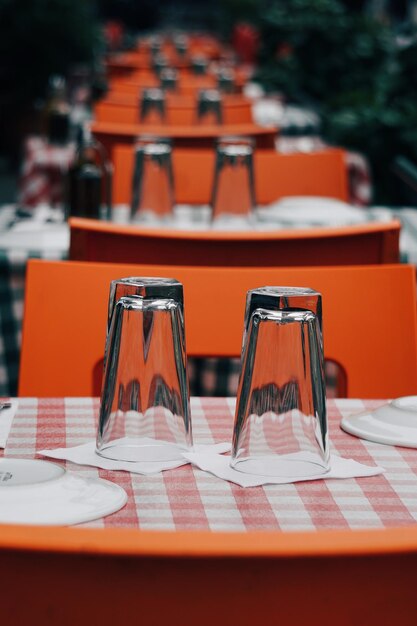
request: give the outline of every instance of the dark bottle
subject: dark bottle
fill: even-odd
[[[68,144],[70,132],[70,107],[67,100],[66,93],[66,82],[64,78],[60,76],[54,76],[50,78],[49,87],[49,91],[48,98],[45,110],[45,117],[46,135],[49,143],[61,145]]]
[[[74,162],[68,172],[68,205],[67,214],[72,217],[83,217],[95,219],[109,219],[111,210],[111,165],[107,160],[103,146],[93,139],[85,129],[79,132],[78,147]]]

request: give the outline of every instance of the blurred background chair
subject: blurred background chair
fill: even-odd
[[[203,58],[208,61],[219,59],[221,52],[221,44],[215,39],[197,42],[191,37],[187,37],[187,47],[186,54],[181,54],[172,41],[167,40],[160,42],[155,50],[151,49],[154,44],[150,42],[147,44],[143,41],[138,44],[138,49],[125,52],[121,52],[106,61],[106,66],[110,77],[117,76],[128,76],[133,72],[143,69],[147,70],[154,63],[156,55],[160,55],[170,67],[180,68],[191,71],[193,58]]]
[[[97,103],[94,108],[94,117],[97,122],[111,122],[131,124],[140,123],[140,95],[142,90],[138,89],[138,93],[134,95],[127,94],[111,95]],[[169,93],[165,95],[165,115],[164,122],[169,125],[189,125],[193,126],[199,124],[197,113],[197,93],[192,96],[181,96]],[[231,95],[223,95],[222,100],[222,107],[223,123],[227,125],[253,123],[252,104],[250,100],[241,96]]]
[[[399,262],[399,243],[400,223],[396,221],[388,222],[378,222],[335,228],[279,230],[261,232],[247,231],[234,232],[210,230],[203,231],[181,230],[131,225],[123,225],[80,218],[70,218],[70,260],[122,263],[140,263],[199,266],[270,266],[357,265]]]
[[[346,201],[348,194],[348,176],[344,151],[336,148],[330,148],[310,154],[302,153],[280,154],[272,150],[255,149],[254,158],[255,186],[255,196],[259,204],[268,204],[282,197],[298,195],[325,196]],[[206,204],[210,201],[214,176],[215,154],[213,149],[195,149],[173,148],[173,162],[176,202],[187,204]],[[131,203],[134,162],[134,145],[116,145],[113,154],[115,168],[113,194],[115,204]]]
[[[130,73],[126,76],[109,78],[109,88],[108,93],[109,97],[115,96],[128,95],[137,96],[141,88],[146,87],[155,87],[160,86],[161,80],[156,76],[154,72],[144,71]],[[212,89],[218,87],[218,78],[212,74],[199,76],[190,73],[180,72],[178,77],[177,86],[178,93],[185,96],[194,96],[199,89]],[[236,69],[234,81],[234,93],[241,94],[247,78],[243,73]]]
[[[156,276],[173,277],[184,284],[184,293],[187,355],[240,357],[246,290],[265,285],[279,285],[311,287],[323,294],[324,357],[339,364],[347,377],[343,396],[366,398],[398,397],[415,393],[417,386],[417,337],[415,268],[404,265],[369,267],[290,268],[192,267],[78,263],[31,260],[28,265],[22,350],[19,381],[19,395],[45,397],[85,396],[100,395],[102,364],[107,324],[109,286],[112,279],[129,276]]]
[[[118,122],[92,122],[91,127],[92,133],[105,148],[111,160],[114,161],[114,148],[118,145],[132,145],[140,133],[147,133],[158,136],[167,137],[172,140],[174,147],[201,148],[212,148],[216,137],[235,135],[253,137],[257,148],[271,149],[275,147],[276,128],[266,128],[253,123],[213,125],[170,125],[126,124]]]

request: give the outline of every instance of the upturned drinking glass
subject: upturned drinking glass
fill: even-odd
[[[212,220],[237,218],[249,220],[254,219],[255,199],[253,158],[253,141],[249,138],[227,137],[219,140],[216,149],[215,171],[212,192],[211,204],[212,208]]]
[[[183,289],[181,283],[171,278],[132,277],[113,281],[110,289],[109,306],[109,329],[106,342],[104,372],[96,447],[98,454],[107,458],[124,461],[170,461],[181,459],[181,452],[192,447],[192,432],[187,374],[184,323]]]
[[[204,90],[200,90],[197,95],[197,124],[222,124],[223,120],[223,108],[222,97],[220,93],[217,89],[208,89]]]
[[[329,447],[326,408],[323,347],[321,325],[321,295],[311,289],[294,287],[265,287],[248,292],[243,337],[241,373],[239,382],[232,447],[231,466],[237,470],[258,475],[287,478],[321,476],[329,470]]]
[[[139,106],[140,124],[157,125],[164,124],[166,115],[165,99],[165,95],[163,90],[159,88],[146,88],[141,91]]]
[[[153,56],[153,60],[152,63],[153,69],[156,75],[159,76],[161,72],[162,71],[167,68],[168,68],[169,64],[167,59],[163,54],[157,53]]]
[[[149,42],[149,50],[150,48],[151,55],[156,55],[160,54],[161,49],[162,45],[163,42],[162,37],[156,35],[151,38]]]
[[[235,92],[235,76],[233,71],[227,68],[223,68],[219,70],[217,77],[217,84],[218,88],[221,92],[229,94]]]
[[[197,75],[203,75],[207,73],[208,65],[208,59],[202,56],[196,55],[191,60],[191,65],[193,73]]]
[[[159,76],[162,90],[163,89],[166,91],[176,91],[178,84],[178,70],[171,68],[166,68],[161,71]]]
[[[188,51],[189,46],[188,45],[188,39],[186,35],[179,35],[181,34],[177,35],[173,38],[173,43],[176,51],[179,56],[184,57]]]
[[[131,221],[142,221],[167,220],[172,218],[174,202],[174,187],[171,144],[169,140],[161,139],[149,140],[144,137],[144,141],[137,141],[135,148],[135,154],[131,212]]]

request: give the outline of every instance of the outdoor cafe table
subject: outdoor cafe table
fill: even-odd
[[[119,471],[107,471],[66,462],[66,469],[84,477],[102,477],[117,483],[128,493],[128,502],[119,512],[85,525],[91,527],[134,527],[143,529],[174,530],[246,531],[261,530],[291,531],[329,529],[370,529],[411,526],[417,521],[417,450],[368,442],[346,434],[339,425],[343,416],[380,406],[385,400],[336,399],[328,401],[329,430],[333,453],[370,465],[380,465],[386,470],[384,474],[371,477],[351,479],[334,479],[250,488],[243,488],[188,465],[158,474],[145,476]],[[0,456],[34,458],[39,450],[80,445],[95,437],[99,405],[98,398],[61,398],[55,399],[19,398],[17,411],[13,421],[4,451],[0,450]],[[198,398],[191,399],[194,440],[196,444],[231,441],[235,398]]]

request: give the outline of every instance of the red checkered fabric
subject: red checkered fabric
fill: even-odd
[[[324,480],[244,489],[188,465],[153,476],[142,476],[118,471],[107,471],[66,463],[67,469],[83,476],[106,478],[119,484],[128,492],[128,503],[121,511],[86,525],[98,527],[137,527],[145,529],[200,529],[245,531],[254,530],[294,530],[375,528],[411,525],[417,520],[416,488],[417,478],[417,455],[415,450],[372,443],[351,436],[342,431],[339,426],[342,416],[377,407],[385,401],[328,400],[329,427],[333,453],[370,465],[378,464],[386,469],[386,474],[371,477],[340,480]],[[99,403],[98,399],[31,399],[21,398],[4,454],[11,457],[34,457],[38,449],[80,445],[95,437]],[[230,442],[233,424],[234,398],[192,398],[192,417],[195,443]]]
[[[372,199],[372,182],[369,164],[365,156],[356,152],[346,151],[345,153],[346,165],[348,170],[349,190],[349,203],[356,206],[369,206]]]
[[[19,184],[19,194],[18,201],[21,206],[28,208],[32,208],[40,204],[47,204],[51,206],[63,205],[64,197],[65,176],[76,152],[74,144],[67,144],[62,146],[49,144],[45,138],[32,136],[28,138],[25,143],[22,169]]]

